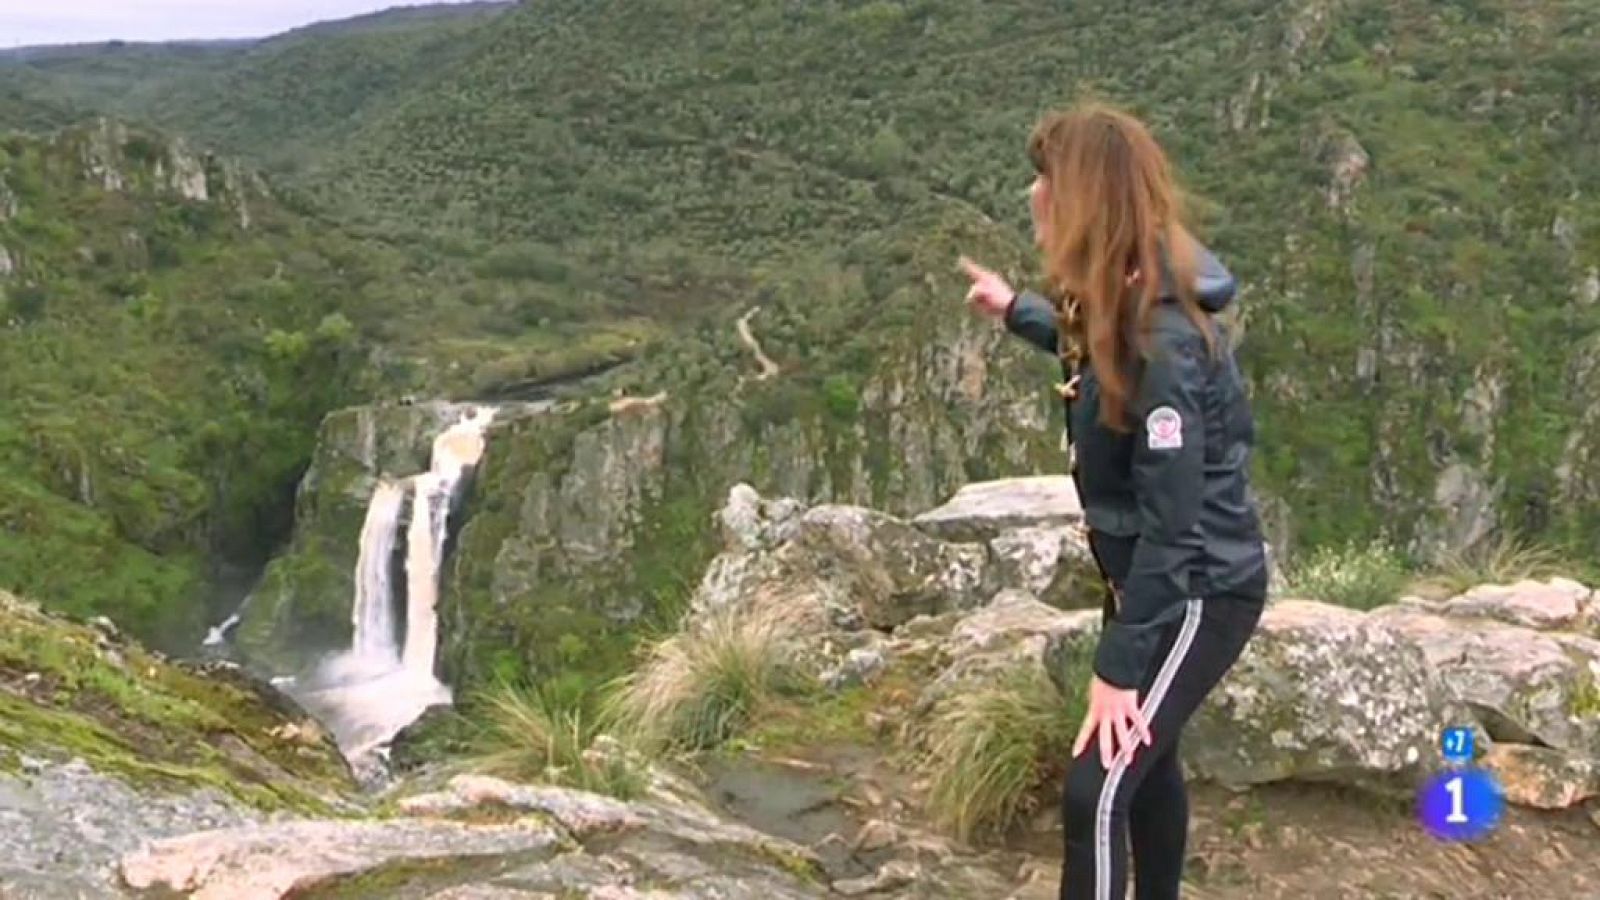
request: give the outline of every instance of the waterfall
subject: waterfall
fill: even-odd
[[[200,653],[204,658],[232,659],[233,653],[230,643],[232,633],[242,622],[246,611],[252,602],[261,579],[261,572],[256,566],[225,562],[219,562],[212,584],[218,595],[212,605],[226,607],[232,611],[221,622],[210,627],[201,644]]]
[[[444,544],[450,496],[446,480],[433,473],[416,477],[412,515],[408,531],[406,564],[407,608],[407,627],[401,664],[409,673],[432,675],[436,651],[438,567]]]
[[[396,627],[390,579],[392,555],[405,499],[405,485],[381,480],[373,492],[361,531],[352,610],[353,634],[351,653],[358,659],[380,665],[398,660]]]
[[[429,472],[411,479],[414,487],[411,521],[408,532],[406,564],[407,582],[407,630],[401,662],[404,668],[415,675],[432,677],[437,647],[437,601],[440,567],[448,535],[449,516],[465,473],[481,459],[484,449],[484,431],[493,415],[493,409],[480,409],[440,435],[434,442]]]
[[[227,636],[241,622],[241,615],[238,611],[231,614],[222,622],[210,628],[202,642],[202,648],[222,647],[227,643]]]
[[[353,631],[350,649],[322,662],[309,679],[290,688],[297,698],[329,725],[345,754],[359,764],[430,707],[452,702],[450,689],[436,679],[437,611],[441,568],[450,530],[451,517],[469,472],[482,459],[486,431],[496,411],[482,406],[465,415],[434,439],[428,472],[401,479],[379,481],[370,501],[360,536],[360,549],[354,576]],[[391,572],[409,498],[409,521],[404,527],[404,628],[397,614],[401,602]]]

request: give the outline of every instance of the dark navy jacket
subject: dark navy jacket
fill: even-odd
[[[1249,492],[1248,474],[1255,424],[1223,323],[1210,317],[1217,351],[1210,354],[1203,333],[1181,308],[1169,286],[1164,286],[1162,301],[1153,316],[1148,350],[1129,407],[1129,431],[1117,433],[1100,422],[1099,383],[1086,359],[1081,367],[1076,399],[1067,401],[1068,434],[1075,450],[1074,474],[1095,554],[1121,598],[1100,639],[1094,667],[1101,680],[1124,689],[1141,686],[1163,627],[1181,615],[1188,598],[1233,594],[1256,600],[1265,596],[1267,568],[1258,516]],[[1024,291],[1015,298],[1005,318],[1008,329],[1046,352],[1058,353],[1057,310],[1044,296]],[[1201,305],[1210,315],[1223,310],[1235,296],[1236,280],[1214,256],[1204,251],[1196,293]]]

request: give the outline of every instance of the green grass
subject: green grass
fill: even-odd
[[[769,703],[762,710],[759,720],[753,723],[739,741],[741,745],[776,752],[822,746],[871,744],[876,739],[868,726],[867,715],[880,708],[885,692],[877,682],[870,686],[859,685],[839,690],[829,689],[819,684],[808,690],[797,692],[781,701]]]

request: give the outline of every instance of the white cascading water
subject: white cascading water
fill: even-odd
[[[481,460],[485,447],[484,433],[494,413],[493,409],[481,408],[437,437],[433,445],[429,472],[413,479],[413,508],[408,534],[406,563],[407,579],[407,630],[401,661],[406,671],[432,678],[437,646],[437,597],[439,585],[439,570],[448,536],[448,520],[452,505],[466,472]]]
[[[290,690],[314,713],[328,724],[348,758],[358,765],[431,706],[451,703],[451,691],[435,677],[439,575],[449,531],[450,512],[469,470],[482,459],[486,430],[495,415],[493,408],[478,408],[438,435],[433,444],[429,472],[399,481],[383,481],[375,489],[363,527],[355,581],[352,649],[324,662],[302,688]],[[393,555],[407,498],[412,502],[405,540],[406,615],[403,642],[391,577]]]
[[[396,661],[396,626],[390,581],[391,563],[398,525],[404,506],[407,487],[402,483],[381,480],[374,490],[361,531],[354,587],[352,656],[379,664]]]
[[[214,648],[226,645],[229,633],[241,622],[241,614],[236,612],[219,624],[210,628],[202,642],[202,648]]]

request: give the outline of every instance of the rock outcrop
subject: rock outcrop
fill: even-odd
[[[796,900],[826,896],[813,855],[803,847],[748,829],[681,800],[625,802],[579,791],[519,785],[485,777],[459,776],[438,792],[414,795],[400,800],[401,817],[375,821],[301,821],[207,832],[159,842],[121,859],[120,873],[127,884],[140,890],[159,889],[219,900],[273,900],[336,884],[354,889],[366,884],[421,897],[529,898],[578,895],[592,897],[760,898],[764,900]]]
[[[1595,638],[1595,593],[1574,581],[1557,580],[1481,587],[1440,603],[1409,599],[1369,613],[1291,598],[1271,603],[1241,660],[1193,720],[1184,748],[1186,765],[1200,777],[1240,787],[1289,780],[1334,782],[1382,791],[1409,790],[1442,766],[1438,742],[1445,727],[1469,725],[1487,750],[1486,765],[1503,774],[1511,800],[1529,805],[1569,805],[1594,795],[1600,742],[1600,641]],[[792,501],[765,501],[747,487],[736,488],[722,514],[726,545],[703,581],[694,608],[702,613],[741,604],[815,605],[805,640],[825,678],[859,672],[867,655],[874,671],[905,657],[919,660],[928,676],[917,708],[927,711],[980,680],[1026,667],[1042,667],[1064,690],[1079,690],[1100,624],[1098,611],[1069,611],[1041,601],[1036,586],[1056,579],[1023,567],[996,564],[993,549],[1002,536],[1055,526],[1065,507],[1059,490],[1003,483],[970,487],[951,507],[915,520],[920,527],[990,544],[988,563],[977,578],[981,543],[908,540],[906,525],[890,516],[842,507],[801,508]],[[1076,565],[1072,553],[1054,565]],[[894,607],[896,596],[918,601]]]
[[[987,542],[1021,529],[1072,528],[1083,523],[1083,510],[1071,477],[1047,476],[977,483],[964,486],[945,504],[915,517],[913,521],[917,527],[940,539],[956,541]]]
[[[120,778],[98,772],[79,758],[64,763],[23,756],[17,772],[0,774],[0,896],[25,900],[70,900],[116,896],[114,861],[153,839],[177,837],[197,830],[255,825],[267,818],[213,788],[173,792],[141,789]]]
[[[239,167],[208,153],[197,153],[182,140],[139,129],[113,119],[100,118],[91,125],[64,130],[54,138],[56,145],[76,155],[85,178],[110,193],[145,188],[168,192],[185,201],[196,203],[220,202],[231,207],[242,229],[250,226],[249,202],[266,194],[266,188],[257,177],[245,175]],[[0,190],[0,222],[8,207],[14,216],[16,202],[6,205],[6,193]]]
[[[1191,723],[1183,745],[1186,761],[1199,776],[1239,786],[1286,780],[1329,780],[1369,787],[1410,787],[1439,765],[1438,741],[1442,728],[1469,721],[1466,713],[1419,647],[1374,617],[1348,609],[1301,601],[1273,603],[1239,662]]]
[[[450,822],[397,820],[349,822],[327,821],[291,822],[193,834],[156,843],[121,860],[120,869],[123,880],[132,889],[179,892],[199,900],[274,900],[389,867],[534,854],[550,851],[559,839],[553,829],[534,823],[476,825]]]

